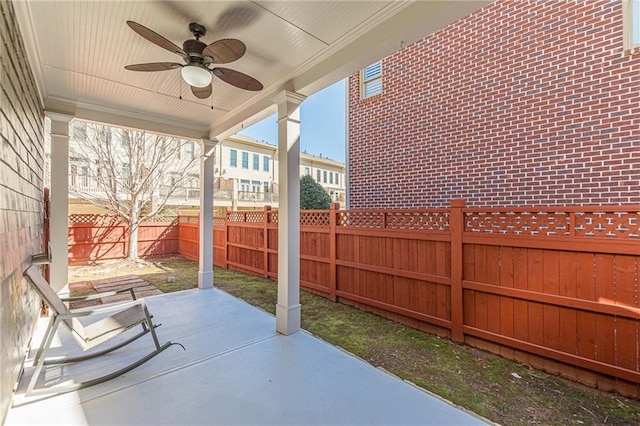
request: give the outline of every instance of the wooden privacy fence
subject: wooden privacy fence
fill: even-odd
[[[69,264],[78,264],[98,260],[118,259],[126,257],[128,253],[128,224],[115,215],[101,214],[71,214],[69,218]],[[142,257],[158,256],[178,253],[178,229],[176,217],[157,217],[151,221],[143,222],[138,231],[138,254]]]
[[[422,210],[351,210],[303,211],[301,215],[301,286],[332,299],[356,305],[417,327],[494,351],[595,385],[597,379],[570,365],[633,383],[636,395],[640,381],[640,206],[610,207],[466,208],[463,200],[454,200],[450,208]],[[225,218],[214,218],[214,263],[220,267],[237,269],[273,278],[277,277],[277,241],[278,213],[267,208],[263,211],[228,212]],[[194,260],[198,255],[197,218],[179,217],[179,252]],[[552,367],[549,359],[563,363]]]

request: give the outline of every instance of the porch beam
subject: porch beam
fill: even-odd
[[[283,91],[272,100],[278,108],[278,166],[279,188],[278,231],[278,293],[276,309],[276,331],[287,336],[300,330],[300,198],[300,186],[299,182],[300,166],[300,105],[306,97],[295,92]]]
[[[214,180],[215,146],[219,141],[208,139],[202,139],[200,143],[201,147],[200,168],[200,205],[199,228],[199,257],[198,288],[201,289],[213,288],[213,192]]]
[[[68,115],[46,112],[51,122],[50,137],[51,141],[50,218],[50,237],[52,256],[52,262],[50,266],[50,285],[57,292],[68,287],[68,204],[69,194],[68,187],[69,165],[69,146],[70,122],[74,117]]]

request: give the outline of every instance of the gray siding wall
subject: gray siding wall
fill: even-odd
[[[0,35],[1,39],[0,72],[0,294],[0,425],[5,420],[14,388],[39,311],[40,302],[21,274],[29,264],[31,254],[43,252],[43,177],[44,115],[37,90],[24,50],[23,42],[16,21],[12,3],[0,0]]]

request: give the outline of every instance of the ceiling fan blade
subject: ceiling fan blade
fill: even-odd
[[[209,56],[213,58],[214,63],[221,64],[232,62],[238,59],[244,55],[246,51],[246,46],[242,41],[235,39],[221,39],[210,44],[204,49],[203,56]]]
[[[179,47],[162,36],[158,34],[146,27],[136,22],[132,21],[127,21],[127,23],[131,29],[132,29],[141,36],[153,43],[167,50],[182,56],[187,56],[183,49]]]
[[[257,80],[241,72],[226,68],[215,68],[211,70],[215,76],[221,79],[227,83],[242,89],[253,91],[259,91],[263,89],[263,85]]]
[[[198,98],[201,99],[205,99],[212,95],[212,85],[210,84],[207,86],[203,87],[199,87],[191,86],[191,90],[194,95]]]
[[[184,65],[178,63],[166,62],[160,62],[158,63],[151,63],[137,64],[129,65],[125,66],[125,69],[133,71],[151,72],[158,71],[162,71],[176,69],[180,68]]]

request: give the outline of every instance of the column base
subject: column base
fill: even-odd
[[[281,334],[288,335],[298,332],[301,328],[301,305],[299,304],[288,307],[277,304],[276,307],[276,331]]]
[[[206,289],[213,288],[213,271],[199,271],[198,274],[198,288],[201,289]]]

